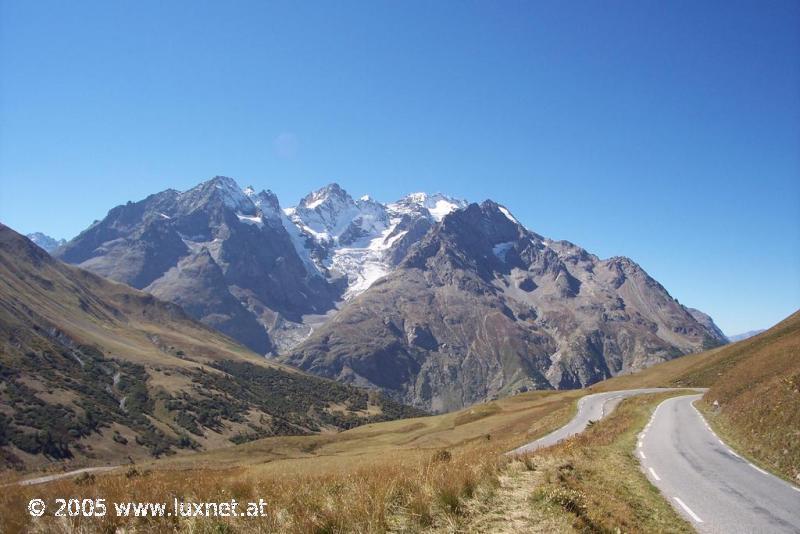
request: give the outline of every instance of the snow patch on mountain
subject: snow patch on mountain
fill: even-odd
[[[467,206],[468,202],[461,200],[446,196],[440,193],[433,194],[429,194],[422,192],[418,192],[410,194],[396,202],[387,205],[387,208],[399,214],[417,213],[421,210],[425,210],[433,220],[437,222],[442,220],[444,216],[457,209],[461,209]]]
[[[520,224],[517,220],[506,208],[502,206],[498,206],[498,208],[503,214],[508,219],[516,224]]]
[[[232,178],[224,177],[218,177],[215,182],[214,186],[218,191],[225,205],[233,209],[238,210],[248,211],[253,202],[250,199]]]
[[[296,224],[292,222],[286,214],[282,212],[280,218],[280,222],[289,235],[291,241],[298,255],[301,259],[309,274],[312,275],[322,276],[319,266],[312,259],[309,249],[306,244],[306,237],[301,231]]]
[[[493,248],[493,252],[496,257],[501,260],[505,262],[506,260],[506,256],[509,251],[515,244],[512,240],[511,242],[505,242],[497,244]]]
[[[252,224],[258,226],[259,228],[263,227],[263,220],[261,215],[254,216],[250,216],[237,213],[237,216],[239,220],[247,224]]]
[[[350,246],[346,247],[341,247],[334,249],[330,262],[330,268],[346,275],[348,279],[348,286],[343,299],[347,300],[359,294],[367,289],[377,280],[390,272],[392,268],[386,258],[385,253],[390,247],[402,235],[389,236],[394,230],[399,221],[395,219],[378,235],[372,238],[366,237]]]

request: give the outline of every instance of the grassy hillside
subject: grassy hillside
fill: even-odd
[[[421,413],[371,393],[308,375],[263,359],[224,336],[189,318],[179,307],[161,302],[146,294],[61,263],[12,230],[0,224],[0,458],[0,466],[22,468],[53,462],[72,465],[114,463],[219,447],[272,435],[297,435],[345,429],[365,422],[386,420]]]
[[[703,400],[703,410],[713,424],[731,444],[762,465],[800,485],[800,311],[764,333],[732,345],[724,351],[725,357],[698,371],[697,378],[711,382],[711,387]]]

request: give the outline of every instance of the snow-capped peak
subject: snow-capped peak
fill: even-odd
[[[428,198],[428,194],[424,192],[415,192],[407,195],[404,199],[410,202],[420,205],[424,205]]]
[[[397,202],[389,206],[400,212],[411,210],[417,211],[414,208],[423,208],[428,211],[433,219],[438,222],[446,215],[457,209],[461,209],[467,206],[467,202],[463,200],[450,197],[440,193],[430,194],[423,192],[415,192],[404,197]]]
[[[348,243],[359,237],[384,228],[388,219],[386,215],[384,206],[371,200],[354,201],[352,197],[337,184],[333,183],[306,196],[294,210],[286,212],[299,227],[306,233],[313,236],[317,241],[336,242],[341,238]]]
[[[245,192],[264,217],[274,219],[278,219],[283,215],[278,198],[271,190],[263,190],[256,194],[251,187],[245,189]],[[252,191],[254,192],[248,192],[248,190]]]
[[[332,205],[332,207],[343,205],[348,205],[353,203],[352,197],[336,183],[332,183],[324,187],[311,193],[302,199],[297,209],[301,209],[313,210],[318,208],[324,204]]]
[[[239,186],[234,179],[222,176],[217,176],[201,184],[180,194],[179,198],[182,205],[190,211],[195,209],[214,199],[221,202],[226,206],[236,211],[250,215],[255,215],[255,206],[249,197]]]
[[[313,263],[324,277],[334,273],[347,276],[348,287],[344,298],[349,298],[365,290],[377,279],[392,271],[392,248],[401,245],[403,239],[421,218],[433,223],[437,222],[454,210],[466,207],[467,202],[449,197],[442,194],[413,193],[394,203],[385,204],[378,202],[368,195],[361,196],[356,200],[337,184],[332,183],[305,196],[296,207],[283,209],[284,222],[298,251],[308,264]]]
[[[35,232],[25,236],[41,248],[49,253],[61,246],[68,242],[64,239],[56,239],[50,236],[40,232]]]

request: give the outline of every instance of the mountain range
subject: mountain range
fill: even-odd
[[[304,196],[295,207],[283,208],[273,192],[240,187],[232,178],[216,177],[184,192],[168,190],[113,208],[108,215],[53,252],[57,258],[180,305],[191,316],[275,360],[351,384],[378,388],[400,401],[434,411],[447,410],[528,389],[573,388],[727,342],[709,316],[682,305],[632,260],[622,257],[602,259],[569,242],[550,240],[524,227],[504,206],[488,200],[477,205],[439,194],[415,193],[387,204],[366,196],[355,199],[335,183]]]

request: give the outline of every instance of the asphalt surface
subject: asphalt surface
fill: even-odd
[[[647,426],[640,435],[636,451],[646,475],[678,512],[701,533],[800,533],[800,489],[760,469],[739,456],[719,439],[693,405],[700,395],[687,395],[666,400],[658,406]]]
[[[581,398],[578,402],[578,412],[571,421],[557,430],[541,438],[513,450],[508,454],[517,454],[531,452],[537,449],[550,446],[585,430],[590,420],[597,421],[610,414],[617,405],[625,398],[638,395],[668,391],[674,390],[670,388],[645,388],[607,392],[588,395]]]

